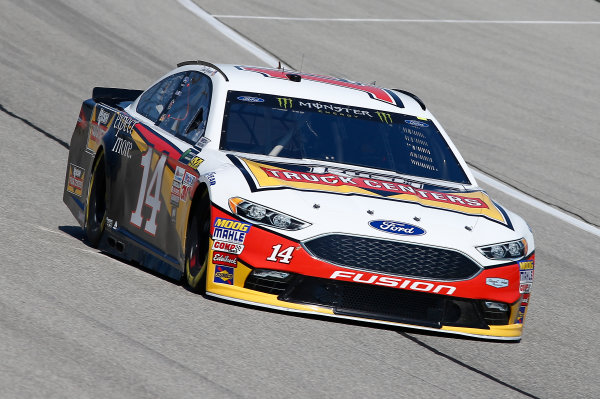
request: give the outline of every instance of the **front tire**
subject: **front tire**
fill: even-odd
[[[92,246],[96,248],[99,243],[105,228],[107,208],[106,206],[107,202],[106,181],[105,164],[102,152],[95,163],[93,170],[88,193],[88,202],[85,226],[85,231],[87,238]]]
[[[195,209],[189,223],[186,238],[185,275],[188,286],[194,291],[200,293],[205,290],[206,282],[206,272],[208,260],[210,223],[210,218],[208,204],[208,194],[204,191],[200,202],[200,206]]]

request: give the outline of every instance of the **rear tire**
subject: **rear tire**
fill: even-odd
[[[107,202],[105,166],[103,154],[100,154],[93,169],[88,195],[88,202],[85,226],[85,232],[88,240],[93,247],[97,247],[104,231],[106,220],[106,206]]]
[[[200,293],[204,291],[206,286],[206,272],[208,260],[210,224],[210,214],[208,204],[208,193],[203,191],[199,206],[194,207],[192,216],[189,223],[186,239],[185,275],[188,286],[194,291]]]

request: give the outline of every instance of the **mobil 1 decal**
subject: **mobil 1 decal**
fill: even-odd
[[[356,173],[341,173],[335,172],[325,167],[291,164],[276,164],[229,155],[230,159],[241,171],[253,191],[280,189],[292,189],[306,191],[315,191],[343,195],[356,195],[381,198],[398,201],[413,203],[428,207],[482,217],[512,228],[511,224],[504,211],[492,201],[486,193],[481,191],[447,192],[420,188],[380,176],[374,177],[365,177]]]

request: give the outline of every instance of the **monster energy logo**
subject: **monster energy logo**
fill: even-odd
[[[392,124],[392,118],[390,114],[377,111],[376,113],[381,121],[385,123]]]
[[[280,109],[281,108],[287,109],[289,105],[290,110],[291,109],[293,105],[292,100],[291,98],[277,98],[279,105]]]

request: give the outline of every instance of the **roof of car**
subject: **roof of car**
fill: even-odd
[[[213,64],[201,61],[191,61],[178,64],[178,66],[189,66],[193,69],[204,70],[211,67],[213,75],[219,74],[223,77],[227,90],[256,92],[302,98],[384,110],[420,116],[426,114],[424,104],[414,95],[408,92],[389,89],[335,77],[284,69],[230,64]]]

